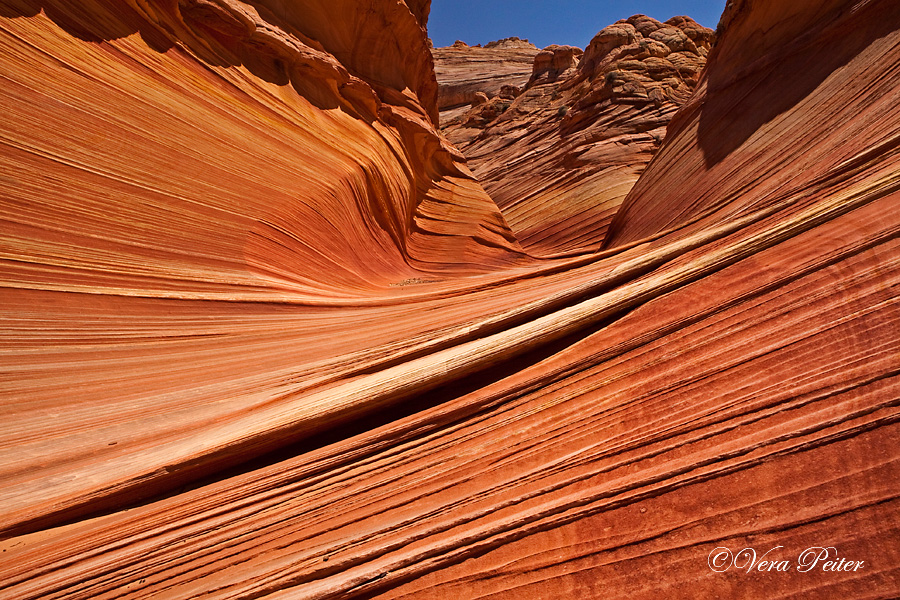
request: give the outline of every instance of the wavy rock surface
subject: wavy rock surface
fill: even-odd
[[[668,124],[678,108],[690,97],[702,71],[715,33],[686,17],[674,17],[664,24],[641,14],[602,29],[584,52],[570,46],[550,46],[535,56],[531,77],[519,97],[498,98],[441,121],[444,132],[467,157],[470,167],[500,208],[522,245],[534,254],[549,256],[599,249],[617,209],[659,147]],[[441,69],[437,69],[438,82],[442,81]]]
[[[753,0],[731,4],[699,89],[672,124],[664,145],[618,212],[604,251],[549,261],[525,258],[495,206],[436,130],[436,86],[429,69],[424,23],[428,3],[208,2],[60,3],[4,0],[0,7],[0,163],[2,215],[0,502],[0,597],[13,599],[198,598],[504,598],[892,597],[898,595],[900,516],[900,328],[900,175],[900,11],[892,1],[816,4]],[[776,551],[794,564],[805,547],[826,546],[865,566],[859,571],[712,572],[706,558],[718,546]]]
[[[55,520],[124,498],[158,492],[156,480],[183,480],[284,443],[274,431],[304,417],[288,407],[299,392],[381,361],[417,336],[431,341],[434,326],[411,314],[410,324],[343,333],[333,307],[381,304],[406,284],[516,265],[523,257],[495,205],[472,179],[459,154],[435,133],[436,88],[423,29],[406,5],[359,5],[360,18],[335,25],[321,4],[194,2],[123,5],[98,1],[77,9],[50,1],[4,4],[2,28],[3,184],[2,274],[8,347],[22,351],[4,354],[7,430],[0,459],[4,481],[2,526],[13,527],[37,519]],[[364,16],[374,10],[395,27],[390,33]],[[198,439],[189,434],[208,425],[221,430]],[[264,405],[282,416],[258,420]],[[399,307],[361,309],[403,313]]]

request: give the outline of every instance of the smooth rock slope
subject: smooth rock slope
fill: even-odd
[[[661,147],[616,212],[582,229],[584,245],[551,219],[546,242],[520,237],[438,129],[438,90],[427,45],[427,2],[280,0],[1,1],[0,6],[0,397],[0,599],[209,598],[881,598],[900,594],[900,378],[900,209],[900,7],[894,2],[731,1],[695,93],[672,120]],[[724,549],[754,551],[792,564],[787,571],[713,570],[708,561]],[[855,570],[796,569],[807,548],[820,548],[863,565]]]

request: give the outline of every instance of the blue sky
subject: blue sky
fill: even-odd
[[[688,15],[703,25],[714,29],[724,8],[726,0],[432,0],[428,29],[435,46],[448,46],[458,39],[472,45],[512,36],[528,39],[540,48],[553,44],[569,44],[584,48],[600,29],[620,19],[641,13],[663,21],[675,15]]]

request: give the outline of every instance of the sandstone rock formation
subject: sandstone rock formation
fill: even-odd
[[[579,59],[583,53],[579,48],[566,45],[551,45],[544,49],[535,56],[532,68],[532,74],[525,87],[531,87],[540,82],[553,82],[564,76],[576,67]]]
[[[900,228],[900,6],[893,2],[743,0],[730,3],[698,89],[672,121],[661,149],[618,210],[601,251],[548,260],[525,255],[491,200],[437,130],[437,97],[424,28],[428,2],[204,1],[4,0],[0,7],[0,206],[0,340],[0,598],[22,600],[135,598],[877,598],[900,594],[900,405],[898,232]],[[707,562],[717,548],[755,550],[794,563],[786,572],[713,571]],[[799,553],[815,546],[864,565],[858,571],[796,570]],[[643,89],[679,90],[655,79]]]
[[[489,98],[510,95],[510,89],[523,87],[531,75],[533,61],[539,50],[526,40],[513,37],[489,43],[484,46],[469,46],[459,41],[449,47],[432,49],[439,86],[438,103],[442,121],[449,120],[466,111],[467,107],[474,102],[478,93],[483,93]],[[509,86],[505,95],[501,93],[504,86]]]
[[[584,52],[570,46],[549,46],[535,56],[532,75],[521,95],[514,99],[498,98],[441,120],[446,135],[467,156],[470,167],[501,209],[524,248],[535,254],[549,256],[598,249],[603,243],[606,230],[617,209],[661,143],[665,129],[678,107],[688,99],[702,71],[714,34],[686,17],[675,17],[664,24],[641,14],[602,29]],[[438,68],[443,57],[436,55]],[[442,70],[436,72],[441,83]]]

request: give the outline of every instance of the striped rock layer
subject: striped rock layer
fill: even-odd
[[[436,85],[425,33],[427,2],[283,0],[1,0],[0,5],[0,418],[0,599],[206,598],[882,598],[900,594],[900,326],[900,6],[895,1],[731,1],[696,92],[673,119],[663,145],[602,234],[603,250],[540,259],[528,250],[437,127]],[[752,549],[792,568],[748,573],[745,561],[717,573],[716,551]],[[807,548],[824,548],[862,568],[798,571],[799,556]]]

